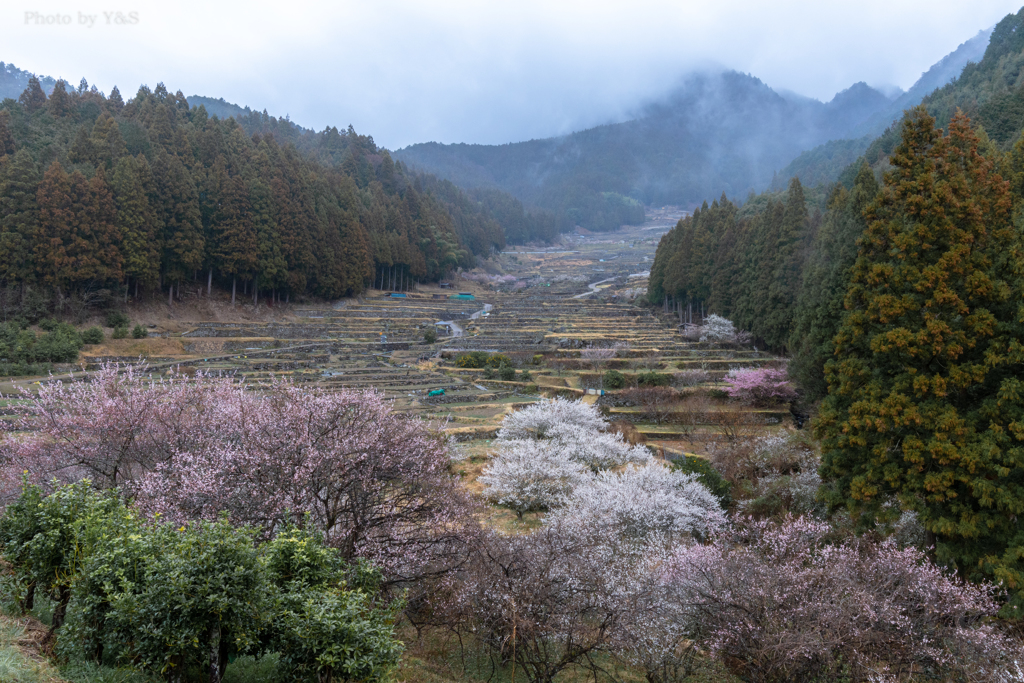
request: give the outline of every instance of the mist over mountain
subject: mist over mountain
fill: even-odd
[[[634,120],[592,128],[562,137],[503,145],[419,144],[396,151],[396,157],[413,167],[434,173],[464,187],[499,187],[529,204],[549,209],[588,229],[613,228],[600,209],[610,203],[632,200],[645,205],[677,204],[690,206],[725,192],[731,196],[743,196],[771,184],[773,173],[803,151],[830,139],[845,137],[857,124],[892,105],[889,97],[864,83],[857,83],[827,102],[779,94],[754,76],[730,71],[690,75],[666,97],[643,108]]]
[[[886,128],[902,118],[904,111],[921,103],[928,95],[958,78],[968,64],[981,62],[985,54],[995,27],[981,31],[934,65],[918,79],[911,88],[884,107],[869,115],[852,127],[847,138],[832,140],[802,153],[779,171],[771,189],[783,190],[788,179],[794,176],[800,177],[803,183],[810,186],[837,181],[842,170],[866,152],[874,139],[883,134]]]
[[[0,101],[8,98],[16,100],[29,84],[29,79],[35,74],[22,70],[12,64],[0,62]],[[49,95],[57,82],[54,78],[47,76],[37,76],[41,87],[45,94]]]

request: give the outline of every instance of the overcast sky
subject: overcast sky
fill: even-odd
[[[674,0],[452,2],[413,0],[194,2],[24,2],[5,0],[0,11],[0,59],[32,72],[66,78],[76,84],[82,76],[107,93],[115,83],[128,98],[142,82],[152,87],[162,80],[171,91],[219,97],[316,128],[350,125],[391,149],[423,141],[500,143],[550,136],[623,118],[645,101],[657,97],[689,71],[716,65],[753,74],[777,90],[789,90],[825,101],[857,81],[908,88],[923,71],[978,32],[1020,8],[1021,0],[863,0],[841,3],[824,0]]]

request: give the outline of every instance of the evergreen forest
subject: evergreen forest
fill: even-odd
[[[283,300],[306,296],[335,298],[359,293],[368,287],[405,288],[417,281],[434,281],[505,245],[503,227],[483,202],[472,199],[449,182],[409,172],[368,136],[331,127],[317,134],[265,114],[220,120],[160,84],[152,91],[144,86],[126,101],[115,87],[107,97],[84,81],[75,89],[58,80],[47,96],[39,80],[32,76],[18,99],[6,98],[0,108],[0,273],[6,317],[28,315],[33,322],[51,308],[57,314],[71,300],[104,304],[125,297],[155,296],[159,290],[173,302],[184,286],[209,291],[214,283],[237,294]],[[528,229],[522,205],[510,198],[492,197],[489,201],[517,235]]]

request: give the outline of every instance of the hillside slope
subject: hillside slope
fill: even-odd
[[[396,157],[411,166],[445,177],[464,187],[500,187],[527,203],[550,209],[591,229],[608,229],[616,226],[602,222],[601,210],[613,203],[626,204],[631,199],[647,205],[695,205],[710,195],[741,196],[770,184],[773,172],[802,151],[830,139],[844,136],[853,126],[890,105],[890,98],[860,82],[826,103],[779,94],[753,76],[732,72],[693,75],[667,97],[645,108],[635,120],[598,127],[561,137],[503,145],[419,144],[396,151]]]

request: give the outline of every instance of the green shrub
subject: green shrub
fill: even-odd
[[[0,546],[15,570],[25,580],[26,590],[22,603],[25,609],[31,609],[37,590],[49,595],[56,601],[52,626],[54,630],[62,625],[71,596],[71,588],[79,572],[102,533],[103,520],[126,515],[125,508],[117,496],[97,492],[89,480],[61,486],[44,498],[38,486],[24,484],[19,498],[7,508],[0,522]]]
[[[532,363],[535,365],[542,365],[544,360],[543,354],[535,354],[532,358]]]
[[[672,379],[671,375],[649,371],[637,375],[637,386],[644,387],[669,386]]]
[[[514,368],[509,365],[501,365],[498,371],[499,378],[503,381],[514,381],[516,377],[516,372]]]
[[[52,318],[44,318],[38,322],[38,326],[44,331],[49,332],[55,329],[59,325],[58,321]]]
[[[728,393],[725,390],[717,388],[712,388],[707,390],[707,396],[712,399],[721,400],[729,399],[730,397]]]
[[[104,334],[102,328],[94,326],[87,329],[81,333],[82,340],[84,344],[101,344],[104,340]]]
[[[38,362],[69,363],[75,361],[83,344],[82,338],[78,331],[70,324],[61,322],[56,325],[53,330],[39,337],[36,342],[29,360]]]
[[[222,670],[230,656],[255,648],[271,607],[265,569],[253,542],[254,530],[233,528],[225,519],[217,522],[193,522],[179,528],[169,524],[155,526],[137,539],[144,561],[136,572],[136,581],[126,580],[110,595],[103,633],[124,643],[118,657],[140,668],[156,672],[182,671],[194,666],[207,667],[217,663]]]
[[[694,474],[700,482],[710,490],[715,496],[719,498],[723,509],[728,509],[733,503],[731,484],[715,469],[707,459],[690,455],[686,455],[682,458],[674,460],[670,465],[673,470]]]
[[[111,328],[126,327],[130,324],[130,320],[126,313],[118,311],[109,311],[106,316],[106,326]]]
[[[489,356],[486,352],[480,351],[475,351],[461,354],[456,358],[455,365],[460,368],[474,369],[478,369],[486,367]]]
[[[506,366],[512,367],[512,360],[505,354],[496,353],[488,357],[486,363],[487,366],[497,369]]]
[[[114,328],[112,335],[112,339],[126,339],[129,335],[129,331],[127,326],[119,326]]]
[[[495,378],[495,373],[493,369],[489,367],[486,367],[482,375],[483,379],[491,380]]]
[[[530,382],[533,380],[532,376],[528,370],[523,370],[520,374],[520,381],[526,382]]]
[[[437,331],[435,327],[431,325],[426,330],[423,335],[424,341],[428,344],[432,344],[436,342],[438,338]]]
[[[604,373],[603,380],[603,387],[606,389],[621,389],[626,386],[626,378],[622,373],[616,370],[609,370]]]
[[[148,331],[141,324],[137,324],[132,331],[132,337],[136,339],[140,339],[148,337]]]
[[[369,563],[362,561],[350,566],[345,563],[337,550],[324,545],[322,536],[295,525],[286,525],[263,549],[263,560],[275,592],[272,621],[264,641],[266,648],[280,653],[279,666],[285,680],[338,680],[383,681],[398,662],[403,646],[393,637],[393,623],[403,606],[401,602],[379,603],[382,574]]]

